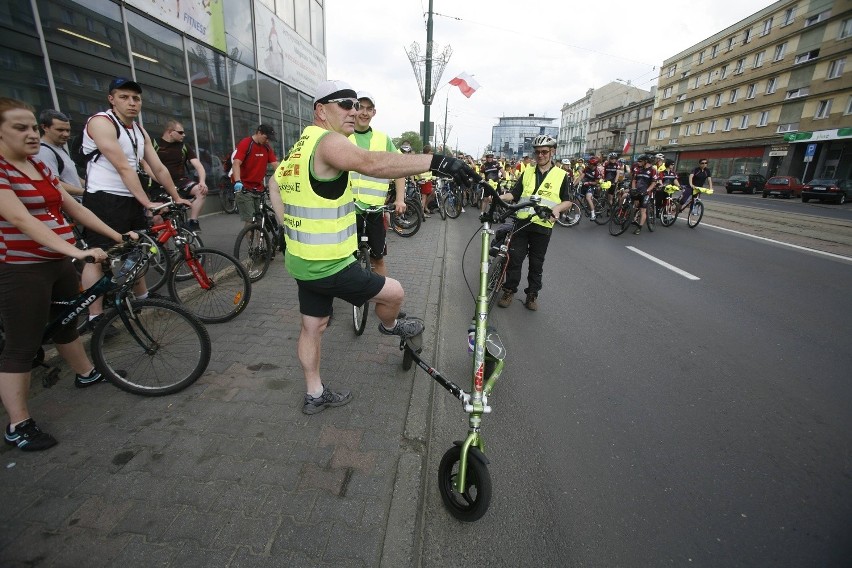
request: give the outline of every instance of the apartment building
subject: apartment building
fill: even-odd
[[[656,89],[652,88],[650,93],[643,91],[645,96],[635,101],[627,101],[624,105],[596,114],[590,122],[586,138],[586,150],[588,154],[603,155],[613,152],[621,154],[626,140],[630,140],[630,148],[627,155],[633,158],[637,152],[642,152],[647,147],[655,100],[654,94]]]
[[[628,82],[611,82],[598,89],[591,88],[586,92],[585,96],[571,103],[567,103],[562,106],[557,151],[557,156],[563,157],[584,156],[592,151],[588,148],[588,136],[591,121],[599,114],[604,113],[616,108],[621,108],[634,102],[649,97],[649,92],[633,86]]]
[[[787,174],[809,179],[818,176],[846,178],[852,176],[852,74],[846,66],[852,50],[852,3],[848,0],[781,0],[665,61],[661,68],[648,148],[678,158],[680,170],[692,168],[701,157],[710,159],[715,179],[721,180],[735,173]]]

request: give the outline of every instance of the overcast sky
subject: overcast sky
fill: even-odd
[[[500,116],[525,116],[529,114],[558,118],[562,105],[582,98],[590,87],[599,88],[618,77],[646,90],[656,83],[662,63],[666,59],[774,3],[766,0],[725,0],[659,3],[615,0],[595,4],[553,0],[514,1],[502,0],[433,0],[435,56],[449,44],[454,50],[441,78],[430,113],[437,130],[444,121],[445,105],[448,101],[449,144],[474,155],[482,152],[491,139],[491,128]],[[377,101],[377,113],[372,126],[395,137],[408,130],[418,131],[423,112],[418,86],[406,52],[415,40],[425,56],[427,0],[364,0],[360,2],[326,1],[328,78],[348,81],[355,89],[371,90]],[[461,72],[472,74],[482,87],[468,100],[457,87],[444,85]],[[601,8],[594,15],[584,16],[580,6]],[[661,7],[674,6],[668,13]]]

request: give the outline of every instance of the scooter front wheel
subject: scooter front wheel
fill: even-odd
[[[492,481],[483,456],[474,448],[469,449],[464,491],[460,492],[456,490],[455,483],[458,476],[462,448],[456,444],[445,453],[440,463],[438,473],[438,486],[443,502],[452,516],[463,522],[471,522],[479,520],[485,513],[489,507],[492,493]]]

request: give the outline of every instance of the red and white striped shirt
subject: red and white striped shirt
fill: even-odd
[[[20,171],[0,156],[0,191],[13,191],[31,214],[59,236],[72,244],[75,244],[72,228],[66,221],[61,212],[62,195],[59,190],[59,181],[41,161],[33,157],[28,158],[42,176],[42,180],[33,180]],[[0,216],[0,262],[11,264],[27,264],[62,259],[65,255],[41,245],[22,232],[14,225]]]

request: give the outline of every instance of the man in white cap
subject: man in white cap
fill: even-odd
[[[350,170],[375,178],[394,179],[431,170],[465,185],[477,175],[464,162],[448,156],[370,151],[362,149],[348,138],[355,130],[356,118],[360,105],[356,92],[344,81],[324,81],[315,88],[313,124],[306,127],[286,158],[278,167],[274,178],[280,189],[280,199],[272,199],[272,203],[284,226],[286,243],[285,263],[289,273],[296,279],[302,320],[297,350],[307,384],[302,412],[312,414],[351,402],[350,391],[334,391],[324,385],[320,373],[322,335],[327,326],[334,298],[340,298],[354,305],[362,305],[368,301],[375,302],[380,333],[408,338],[422,334],[425,322],[418,318],[397,318],[404,296],[402,285],[394,279],[360,269],[353,255],[357,248],[355,204],[350,185]]]
[[[395,188],[395,207],[397,214],[403,214],[406,208],[405,201],[405,186],[404,179],[398,178],[394,180],[370,176],[351,171],[350,176],[352,194],[356,201],[365,208],[384,205],[389,191],[389,183],[393,181]],[[357,96],[360,106],[355,118],[355,130],[349,137],[358,147],[371,151],[398,152],[389,135],[371,128],[371,121],[376,113],[375,99],[371,93],[362,90]],[[383,276],[388,276],[384,258],[386,254],[386,231],[383,213],[363,214],[358,211],[357,219],[359,232],[364,231],[368,237],[368,241],[371,252],[371,264],[374,271]]]

